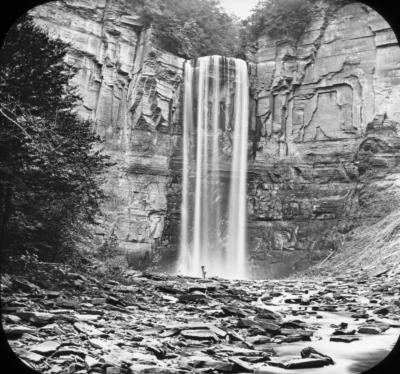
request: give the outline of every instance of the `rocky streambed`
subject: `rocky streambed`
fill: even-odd
[[[361,273],[332,278],[296,279],[253,281],[233,281],[215,278],[203,279],[133,271],[126,272],[120,281],[99,279],[95,276],[73,272],[56,264],[42,264],[36,276],[2,275],[2,325],[12,350],[28,365],[43,373],[103,373],[107,374],[182,373],[285,373],[289,372],[310,373],[358,373],[375,365],[387,355],[400,335],[400,285],[398,271],[385,271],[367,276]]]

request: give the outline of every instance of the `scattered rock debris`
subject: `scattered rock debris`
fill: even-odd
[[[113,280],[100,281],[93,276],[63,271],[62,283],[50,280],[58,265],[42,263],[43,270],[35,281],[31,276],[5,276],[1,285],[2,297],[2,323],[11,347],[25,363],[42,373],[102,373],[106,374],[185,373],[265,373],[277,366],[279,370],[310,369],[337,364],[337,359],[329,352],[320,352],[313,347],[313,342],[324,339],[333,344],[354,344],[372,334],[382,334],[389,329],[400,327],[400,285],[395,280],[400,279],[387,272],[364,283],[362,275],[324,279],[302,280],[229,281],[217,278],[195,278],[127,270],[123,283]],[[284,356],[277,354],[278,347],[291,344],[302,345],[296,356]],[[345,318],[339,324],[324,323],[327,314]]]

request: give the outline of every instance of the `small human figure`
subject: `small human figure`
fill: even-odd
[[[205,266],[203,265],[201,266],[203,279],[207,278],[206,277],[206,275]]]

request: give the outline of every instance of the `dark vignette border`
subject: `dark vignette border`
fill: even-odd
[[[9,29],[17,20],[21,16],[31,9],[37,6],[52,1],[46,0],[7,0],[7,2],[3,3],[0,12],[0,46],[5,36]],[[389,24],[394,31],[400,46],[400,3],[396,0],[355,0],[369,6],[379,13]],[[1,327],[0,330],[0,369],[10,374],[37,373],[36,371],[27,367],[13,352]],[[400,369],[400,335],[393,349],[388,356],[374,367],[364,372],[363,374],[373,374],[377,373],[392,374],[397,374]]]

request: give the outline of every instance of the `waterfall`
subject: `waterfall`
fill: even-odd
[[[177,270],[187,275],[202,276],[201,266],[204,266],[208,276],[217,276],[229,278],[246,278],[246,183],[247,161],[248,107],[248,80],[247,65],[243,60],[218,56],[208,56],[185,62],[184,77],[183,131],[182,152],[183,162],[180,252]]]

